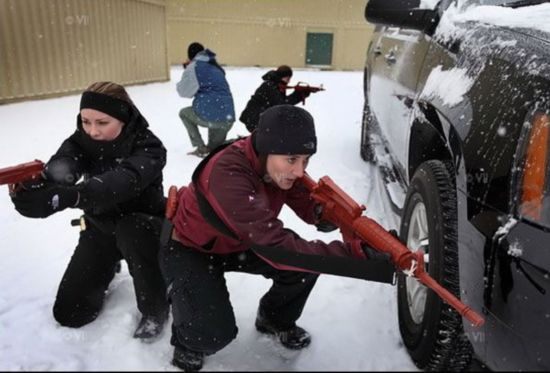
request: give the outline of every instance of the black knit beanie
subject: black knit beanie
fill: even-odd
[[[201,44],[197,42],[192,42],[188,47],[188,52],[187,50],[188,55],[188,59],[191,60],[200,52],[204,50],[204,46]]]
[[[261,114],[255,136],[255,147],[259,154],[284,154],[291,155],[314,154],[316,150],[317,143],[313,117],[304,109],[291,105],[277,105],[268,109]]]
[[[276,71],[277,76],[282,79],[282,78],[287,77],[292,77],[293,73],[292,69],[288,66],[286,65],[282,65],[278,67]]]

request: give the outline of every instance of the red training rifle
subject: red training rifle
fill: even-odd
[[[413,252],[375,221],[361,214],[367,208],[357,203],[327,176],[322,177],[317,184],[309,175],[304,174],[302,181],[305,186],[311,193],[312,198],[323,206],[322,218],[331,222],[338,226],[342,233],[344,241],[348,242],[354,239],[359,239],[380,252],[389,253],[395,266],[409,276],[413,276],[428,288],[432,289],[435,293],[475,326],[481,326],[485,322],[484,318],[463,303],[425,272],[423,256],[424,252],[420,250]]]
[[[314,86],[311,86],[307,83],[303,82],[299,82],[295,84],[297,85],[291,86],[284,86],[285,89],[294,89],[295,91],[302,92],[313,93],[325,90],[322,84],[318,87]],[[305,98],[306,97],[302,96],[302,104],[305,105]]]

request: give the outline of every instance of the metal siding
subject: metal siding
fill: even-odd
[[[80,91],[94,81],[111,80],[124,84],[169,80],[169,64],[180,64],[186,57],[187,45],[193,41],[199,41],[217,52],[222,64],[240,66],[275,66],[284,62],[298,68],[305,66],[306,32],[328,29],[334,32],[332,69],[363,69],[365,50],[373,30],[363,18],[365,0],[266,0],[262,1],[248,0],[233,1],[219,0],[141,0],[0,0],[0,103],[36,97],[45,97]]]
[[[159,0],[0,0],[0,65],[0,103],[30,98],[45,97],[80,91],[96,80],[111,80],[123,84],[168,80],[169,76],[166,48],[165,2]]]
[[[367,2],[363,0],[268,0],[259,1],[249,0],[230,1],[222,0],[168,0],[167,4],[168,58],[171,64],[180,64],[186,57],[186,48],[190,42],[199,41],[216,52],[221,64],[240,66],[274,66],[285,63],[295,67],[305,67],[306,33],[325,30],[334,33],[332,62],[331,67],[335,69],[363,69],[367,46],[374,28],[364,20],[364,8]]]

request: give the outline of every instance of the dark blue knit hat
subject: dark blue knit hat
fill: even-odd
[[[278,105],[265,110],[260,116],[259,122],[255,137],[255,147],[259,154],[301,154],[315,154],[317,142],[313,117],[304,109],[291,105]]]

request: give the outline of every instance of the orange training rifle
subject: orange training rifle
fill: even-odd
[[[14,192],[19,184],[24,182],[37,180],[42,177],[42,172],[44,168],[44,163],[38,159],[33,161],[17,165],[0,169],[0,185],[8,184],[10,194]]]
[[[317,184],[309,175],[305,174],[301,181],[311,193],[312,198],[323,205],[322,218],[336,224],[341,230],[344,241],[359,239],[378,251],[389,253],[395,266],[409,276],[413,276],[424,285],[431,289],[441,298],[475,326],[483,326],[484,318],[464,304],[451,293],[434,280],[429,274],[425,272],[423,256],[424,252],[420,250],[413,252],[374,220],[361,215],[366,206],[360,205],[342,190],[327,176],[322,177]]]

